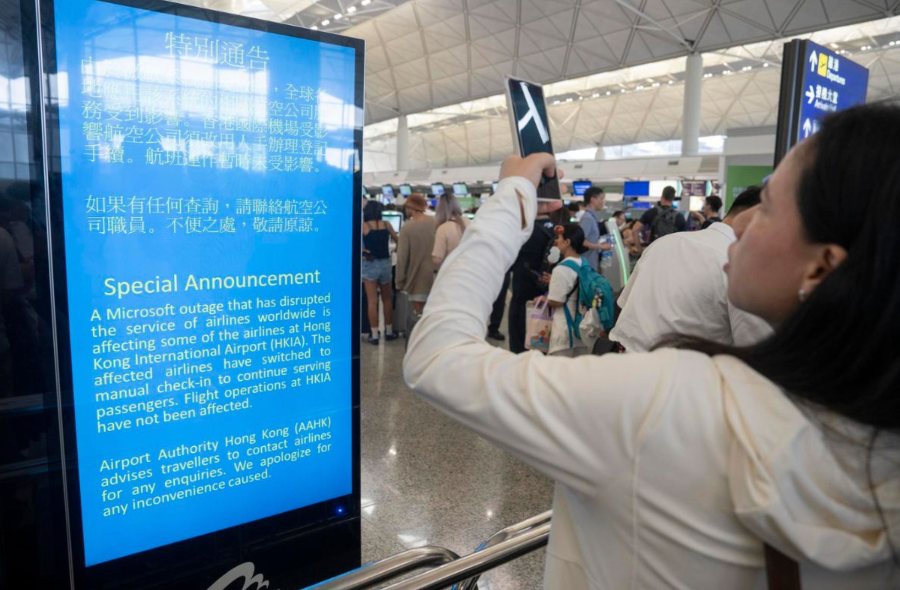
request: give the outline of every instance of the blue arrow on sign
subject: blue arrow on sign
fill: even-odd
[[[811,54],[809,59],[811,67],[811,71],[814,72],[816,71],[818,63],[818,55],[816,51],[813,51]]]
[[[808,104],[812,104],[816,97],[815,92],[812,86],[809,86],[807,91],[806,91],[805,95],[808,99]]]

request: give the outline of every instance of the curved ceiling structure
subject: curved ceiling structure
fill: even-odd
[[[504,76],[514,75],[542,84],[668,59],[695,51],[703,53],[855,23],[884,18],[900,13],[900,0],[357,0],[186,0],[195,5],[337,32],[366,40],[367,53],[367,124],[501,93]]]
[[[685,58],[677,58],[551,84],[545,87],[556,153],[587,148],[680,139],[683,102]],[[701,111],[701,136],[726,135],[729,129],[745,127],[768,127],[776,124],[780,84],[782,47],[785,39],[741,46],[703,55],[704,71]],[[503,94],[408,116],[410,132],[409,169],[481,165],[502,160],[513,148]],[[897,97],[900,86],[900,16],[818,32],[807,36],[831,47],[870,69],[869,100]],[[366,171],[392,170],[396,165],[396,119],[366,127]]]
[[[556,151],[681,138],[684,56],[693,51],[704,54],[704,73],[701,135],[723,135],[728,128],[774,125],[776,118],[782,43],[788,38],[817,31],[812,37],[820,43],[834,43],[871,69],[870,98],[895,95],[900,75],[900,25],[900,0],[181,0],[186,3],[360,37],[366,41],[366,170],[385,170],[396,166],[395,146],[396,116],[410,115],[410,168],[475,165],[498,161],[513,148],[502,95],[504,77],[513,75],[547,85]]]
[[[544,84],[700,52],[706,52],[891,16],[900,10],[898,0],[410,0],[395,8],[343,32],[367,41],[367,122],[372,123],[403,114],[410,114],[501,93],[505,76],[513,75]]]

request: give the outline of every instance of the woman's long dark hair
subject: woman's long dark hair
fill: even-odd
[[[364,222],[377,221],[382,220],[384,207],[381,202],[374,200],[369,200],[365,205],[363,212],[363,218]]]
[[[840,244],[848,253],[847,258],[822,282],[769,339],[749,348],[735,348],[694,340],[683,341],[679,346],[711,354],[727,354],[737,357],[782,388],[794,398],[831,411],[878,430],[900,432],[900,244],[900,108],[895,104],[878,104],[852,108],[829,117],[811,141],[798,187],[798,203],[804,231],[811,242]]]

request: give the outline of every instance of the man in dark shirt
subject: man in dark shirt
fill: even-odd
[[[702,212],[692,212],[691,214],[695,221],[700,225],[700,229],[705,229],[714,223],[722,221],[719,215],[722,205],[722,201],[720,197],[713,195],[705,198],[704,204]]]
[[[534,224],[531,236],[522,247],[511,269],[512,277],[511,282],[512,292],[508,312],[509,350],[515,353],[525,352],[526,312],[527,302],[546,292],[549,275],[545,276],[548,271],[546,267],[546,255],[554,237],[553,229],[556,224],[566,223],[569,213],[567,209],[547,212],[555,207],[559,209],[561,202],[540,204],[538,214]]]
[[[676,194],[675,188],[667,185],[663,190],[659,203],[654,207],[646,211],[634,227],[635,234],[640,235],[648,227],[650,233],[648,244],[665,235],[676,232],[685,231],[686,227],[685,218],[673,207]],[[637,245],[638,252],[643,246]],[[636,241],[640,244],[640,240]]]

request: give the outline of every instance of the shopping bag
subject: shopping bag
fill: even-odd
[[[579,326],[579,333],[581,341],[588,350],[592,350],[597,339],[606,334],[600,319],[598,309],[595,307],[583,309],[582,321]]]
[[[526,349],[547,353],[549,349],[552,322],[550,310],[546,298],[540,298],[526,303],[526,333],[524,345]]]

